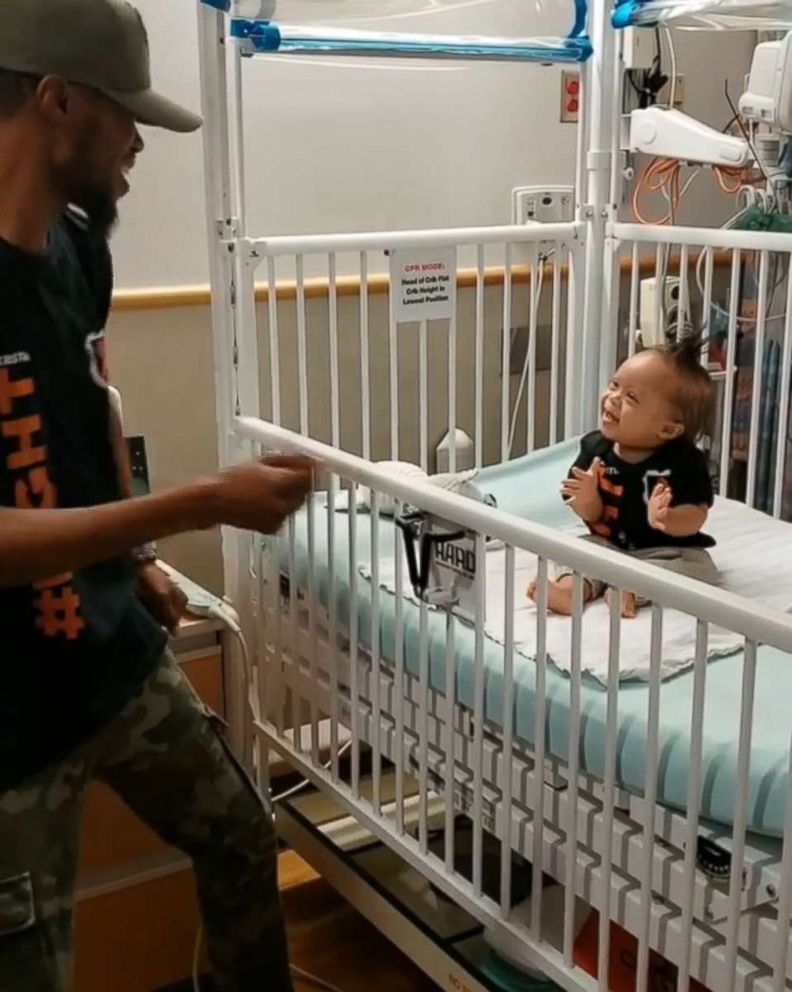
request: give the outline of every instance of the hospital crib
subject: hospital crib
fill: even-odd
[[[570,225],[255,238],[239,236],[228,155],[224,62],[207,56],[224,37],[223,16],[203,8],[204,92],[212,126],[207,137],[210,202],[220,229],[214,252],[215,308],[221,443],[224,460],[287,450],[315,456],[323,467],[316,494],[280,536],[226,535],[226,577],[250,644],[250,665],[239,685],[241,737],[252,766],[266,789],[270,755],[279,755],[486,927],[494,946],[570,990],[606,989],[614,925],[637,940],[636,989],[646,989],[653,954],[671,963],[678,988],[781,990],[792,986],[789,946],[792,903],[792,810],[790,732],[785,701],[792,696],[792,599],[789,429],[792,350],[788,237],[771,233],[636,227],[581,210]],[[584,544],[556,490],[576,452],[576,437],[593,422],[602,375],[637,346],[639,279],[679,279],[678,334],[688,321],[704,329],[719,393],[719,418],[706,443],[720,498],[708,522],[723,583],[716,590]],[[448,317],[402,324],[389,259],[398,251],[456,253],[456,299]],[[646,597],[654,604],[633,621],[621,620],[617,602],[583,607],[583,574]],[[571,619],[548,615],[546,583],[552,562],[574,569],[576,608]],[[598,933],[598,968],[586,968],[577,951],[579,933],[593,921]],[[454,857],[459,821],[467,822],[472,842],[469,871]],[[406,465],[434,473],[436,447],[446,437],[449,472],[433,482]],[[495,883],[484,877],[484,850],[495,840],[501,862]],[[528,898],[514,897],[515,862],[531,877]],[[513,374],[514,336],[525,340],[525,357]],[[526,587],[538,579],[538,606],[527,602]],[[471,481],[483,500],[463,495]],[[461,450],[459,430],[473,443]]]

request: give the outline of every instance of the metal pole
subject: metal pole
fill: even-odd
[[[602,342],[612,336],[613,328],[603,326],[603,318],[610,305],[610,294],[606,293],[604,301],[601,288],[610,278],[610,266],[606,266],[606,224],[613,212],[609,205],[612,162],[613,92],[613,69],[616,58],[616,34],[610,23],[611,5],[608,0],[592,0],[589,15],[589,31],[593,46],[593,54],[586,66],[586,81],[584,100],[584,115],[588,131],[587,153],[585,161],[584,194],[581,209],[581,219],[585,226],[586,277],[583,310],[582,405],[583,427],[593,426],[597,415],[597,400],[601,379]]]
[[[240,445],[233,439],[233,419],[238,409],[237,384],[234,365],[236,330],[235,255],[225,242],[237,232],[232,205],[232,193],[226,52],[226,19],[220,11],[199,2],[198,13],[201,92],[204,121],[203,138],[205,170],[205,189],[210,278],[212,293],[212,313],[219,462],[222,468],[237,460]],[[230,650],[230,662],[226,667],[226,691],[230,740],[237,753],[243,753],[245,740],[245,701],[247,690],[238,649],[235,645]],[[222,533],[225,593],[237,604],[242,600],[240,549],[238,539],[227,528]]]

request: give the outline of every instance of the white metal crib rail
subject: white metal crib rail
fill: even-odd
[[[537,525],[388,472],[363,459],[281,427],[239,417],[234,429],[259,451],[296,450],[321,460],[329,474],[328,502],[311,501],[306,513],[307,564],[298,564],[296,522],[289,526],[287,549],[242,537],[243,553],[256,577],[257,685],[255,732],[262,748],[257,765],[265,781],[268,749],[273,748],[495,933],[517,958],[538,966],[565,989],[607,988],[607,964],[596,983],[575,963],[576,916],[582,902],[600,912],[599,962],[608,962],[612,920],[636,936],[639,948],[637,989],[646,990],[650,949],[658,950],[678,967],[678,988],[686,989],[694,976],[716,992],[748,988],[778,992],[788,987],[789,918],[792,907],[792,801],[788,802],[783,843],[769,859],[748,832],[749,771],[756,734],[753,717],[758,644],[771,645],[792,655],[791,617],[659,570]],[[432,681],[428,606],[421,603],[416,660],[405,637],[408,597],[395,594],[395,650],[389,658],[381,638],[385,592],[380,591],[382,560],[394,554],[396,591],[402,589],[404,574],[397,527],[387,548],[382,545],[381,510],[387,499],[420,508],[473,533],[480,561],[489,537],[505,543],[505,637],[501,652],[502,713],[496,730],[487,702],[492,676],[485,669],[485,572],[476,570],[474,682],[472,704],[460,702],[454,644],[465,624],[452,614],[447,615],[443,680]],[[593,777],[583,766],[582,575],[596,576],[614,588],[631,590],[653,601],[644,783],[641,797],[632,800],[619,785],[619,662],[622,625],[616,596],[611,607],[603,770]],[[538,615],[533,727],[544,728],[548,719],[547,580],[550,560],[575,569],[567,754],[553,754],[542,731],[529,746],[516,730],[515,557],[524,549],[538,555]],[[733,825],[722,845],[732,862],[728,887],[707,881],[697,867],[698,842],[703,830],[703,731],[707,693],[708,636],[713,625],[735,632],[744,640],[744,661]],[[668,608],[697,618],[686,814],[673,814],[674,827],[658,837],[662,629]],[[534,880],[546,878],[564,887],[563,934],[554,944],[548,936],[545,885],[534,884],[527,922],[514,918],[510,890],[513,850],[532,864]],[[467,877],[454,863],[454,827],[460,810],[470,819],[473,841],[472,873]],[[483,889],[483,840],[485,830],[501,844],[500,886],[494,896]],[[337,567],[323,567],[333,561],[345,518],[349,586],[343,618],[339,613]],[[362,486],[372,492],[370,516],[335,512],[340,492],[352,501]],[[368,798],[361,789],[362,753],[371,753],[372,792]],[[396,770],[395,800],[386,802],[381,785],[385,766]],[[329,720],[329,760],[321,756],[319,725]],[[434,854],[428,841],[435,826],[444,837],[444,851]],[[409,781],[416,797],[413,833],[405,799]],[[370,584],[359,575],[359,565],[370,558]],[[351,753],[348,771],[341,763],[343,737]],[[369,526],[370,545],[364,552],[359,539]],[[361,610],[365,588],[370,588],[367,617]],[[318,552],[318,535],[326,537],[325,552]]]
[[[330,236],[284,237],[234,242],[239,255],[233,351],[236,412],[258,416],[375,460],[409,460],[430,471],[436,446],[448,435],[450,470],[496,462],[568,436],[580,428],[580,381],[597,373],[583,361],[579,306],[574,303],[582,290],[582,252],[578,225],[561,225],[367,233]],[[458,259],[456,302],[449,319],[397,322],[395,290],[388,275],[388,256],[398,250],[421,251],[451,249]],[[465,466],[457,449],[457,430],[464,430],[472,440],[471,458]],[[515,354],[522,360],[521,376],[511,374]],[[266,283],[255,285],[260,267]],[[256,299],[267,304],[257,310]]]

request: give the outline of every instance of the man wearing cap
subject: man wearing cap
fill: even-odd
[[[107,240],[136,158],[144,149],[139,123],[187,133],[202,121],[151,89],[146,33],[138,11],[122,0],[0,0],[0,989],[4,992],[65,992],[69,987],[72,911],[81,804],[88,780],[103,780],[160,836],[193,858],[210,960],[220,990],[288,990],[289,970],[275,874],[275,840],[269,815],[167,652],[165,628],[175,628],[184,602],[153,563],[150,542],[167,535],[224,524],[273,533],[301,504],[310,488],[312,465],[293,458],[250,464],[166,492],[130,499],[117,419],[111,412],[105,376],[103,337],[113,282]]]

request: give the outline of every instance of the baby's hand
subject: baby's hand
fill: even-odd
[[[580,516],[585,520],[598,519],[602,512],[602,503],[599,491],[599,469],[601,465],[601,459],[595,458],[587,471],[576,467],[571,468],[572,477],[567,479],[562,483],[561,492],[564,501]]]
[[[647,514],[649,526],[664,533],[667,528],[667,524],[673,493],[670,486],[664,482],[658,482],[653,491],[648,504]]]

